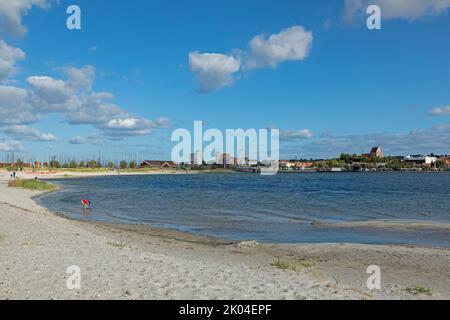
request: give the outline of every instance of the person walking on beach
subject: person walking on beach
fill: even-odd
[[[13,179],[17,178],[16,177],[16,173],[17,172],[13,171],[12,176]]]

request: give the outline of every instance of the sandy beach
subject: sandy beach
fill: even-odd
[[[450,250],[446,249],[405,246],[386,246],[346,244],[295,245],[273,244],[260,244],[254,241],[232,242],[143,226],[127,225],[113,225],[76,221],[60,217],[37,205],[32,198],[40,192],[8,187],[9,174],[4,172],[0,174],[0,299],[450,299]],[[369,275],[365,272],[370,264],[381,267],[381,290],[369,290],[365,284]],[[65,270],[72,265],[79,266],[81,273],[81,289],[69,290],[66,284],[69,275]],[[44,175],[54,178],[58,175]]]

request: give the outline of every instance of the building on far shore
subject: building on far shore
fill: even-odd
[[[312,162],[294,161],[284,160],[280,160],[279,165],[280,163],[280,169],[285,170],[302,170],[311,169],[314,165],[314,163]]]
[[[178,165],[171,161],[167,161],[151,160],[145,160],[140,164],[139,168],[171,168],[178,167],[176,166]]]
[[[450,157],[443,157],[439,158],[439,161],[448,165],[450,165]]]
[[[376,158],[381,159],[383,156],[383,154],[381,146],[380,145],[376,147],[374,147],[372,148],[370,152],[371,153],[362,154],[362,157],[367,158]]]
[[[410,155],[404,157],[403,161],[416,164],[432,165],[433,164],[438,160],[438,158],[434,156],[414,155]]]

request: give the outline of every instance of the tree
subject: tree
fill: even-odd
[[[87,167],[93,169],[100,168],[101,166],[99,162],[98,164],[98,162],[94,160],[90,160],[87,164]]]
[[[77,168],[78,165],[76,161],[72,160],[68,165],[69,168]]]
[[[121,161],[120,162],[120,169],[124,169],[128,168],[128,164],[127,161],[123,160]]]
[[[129,168],[133,169],[137,168],[137,164],[135,160],[134,160],[130,162],[128,166]]]
[[[342,153],[340,157],[340,160],[346,162],[344,163],[348,163],[352,162],[352,155],[344,153]]]
[[[23,167],[24,163],[20,158],[18,160],[17,158],[16,165],[16,166],[20,168],[21,167]]]
[[[449,169],[449,165],[444,161],[440,161],[440,160],[435,163],[436,167],[437,168],[441,170],[447,170]]]
[[[59,161],[57,161],[54,157],[50,162],[49,164],[51,168],[61,168],[61,165]]]

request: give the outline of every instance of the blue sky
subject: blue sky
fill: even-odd
[[[73,1],[17,0],[23,6],[15,20],[7,1],[0,0],[0,39],[3,43],[3,60],[7,61],[2,73],[2,53],[0,44],[0,141],[0,157],[7,152],[21,152],[29,157],[45,158],[50,155],[87,156],[101,154],[114,159],[129,157],[169,159],[173,144],[169,139],[175,128],[192,128],[194,120],[203,120],[208,126],[221,129],[277,127],[282,131],[281,156],[285,158],[333,157],[343,152],[366,152],[374,145],[381,144],[387,154],[431,153],[450,153],[450,1],[397,0],[399,5],[392,7],[383,0],[373,0],[382,8],[382,30],[369,30],[366,26],[366,0],[322,1],[121,1]],[[81,8],[82,30],[66,29],[66,7],[75,3]],[[279,55],[271,49],[271,36],[280,45],[295,48],[297,52]],[[29,112],[36,117],[24,117]]]

